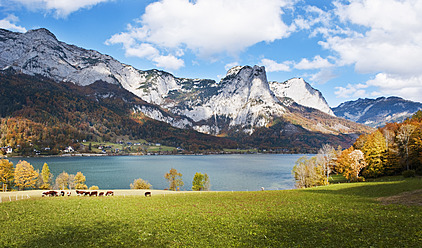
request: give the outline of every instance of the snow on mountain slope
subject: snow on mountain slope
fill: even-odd
[[[314,108],[319,110],[330,115],[334,116],[333,112],[320,92],[312,87],[306,82],[301,78],[293,78],[282,83],[276,82],[270,82],[270,86],[275,95],[280,98],[287,97],[293,99],[297,103],[304,106]]]

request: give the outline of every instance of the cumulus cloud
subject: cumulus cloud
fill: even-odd
[[[368,86],[364,84],[357,84],[355,85],[349,84],[345,87],[335,87],[336,91],[335,92],[336,96],[341,98],[360,97],[367,95],[366,90],[365,90]]]
[[[311,61],[305,58],[304,58],[298,63],[294,66],[296,69],[305,70],[317,69],[326,68],[334,66],[334,65],[330,63],[327,59],[324,59],[318,55],[311,60]]]
[[[322,47],[331,51],[337,56],[337,65],[352,65],[357,72],[373,74],[377,76],[363,84],[367,87],[373,87],[378,88],[373,92],[364,92],[370,95],[381,93],[387,95],[397,95],[407,98],[420,101],[422,90],[422,34],[422,1],[416,0],[352,0],[335,2],[335,7],[331,12],[332,23],[324,23],[319,26],[314,22],[308,20],[302,24],[303,29],[313,25],[316,31],[323,36],[323,40],[319,43]],[[340,96],[354,96],[363,94],[364,90],[357,85],[349,85],[345,87],[338,87],[336,94]]]
[[[8,4],[21,4],[27,8],[33,10],[40,10],[52,11],[57,18],[65,18],[70,14],[80,9],[85,8],[90,8],[102,2],[113,1],[111,0],[8,0]]]
[[[26,28],[16,25],[16,21],[17,23],[19,20],[19,18],[11,14],[12,15],[9,15],[5,18],[1,20],[0,21],[0,28],[7,29],[13,31],[21,32],[25,32],[27,31]]]
[[[374,86],[378,88],[378,91],[373,94],[394,95],[401,96],[407,99],[420,102],[422,101],[422,75],[407,77],[403,77],[395,75],[391,75],[384,73],[378,73],[375,78],[368,81],[366,83],[367,86]]]
[[[323,69],[318,72],[310,76],[310,80],[313,82],[320,83],[318,84],[323,84],[337,77],[338,75],[333,72],[332,70],[328,69]]]
[[[278,63],[276,61],[268,59],[262,59],[261,62],[261,64],[265,66],[267,72],[273,72],[286,71],[290,71],[291,69],[289,65],[292,62],[288,62]]]
[[[210,59],[214,56],[223,54],[233,56],[253,45],[260,42],[270,42],[287,37],[290,33],[289,26],[282,21],[283,8],[291,6],[291,0],[233,0],[229,1],[223,0],[198,0],[194,1],[184,0],[161,0],[147,5],[144,13],[134,26],[130,25],[126,31],[112,37],[107,43],[112,44],[119,43],[111,41],[124,37],[130,41],[120,41],[126,50],[140,43],[149,44],[161,51],[162,56],[168,56],[181,59],[175,51],[190,51],[202,58]],[[157,57],[153,57],[152,61],[157,61]]]

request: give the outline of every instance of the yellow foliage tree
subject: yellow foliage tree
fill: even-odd
[[[132,184],[130,184],[130,188],[133,189],[150,189],[152,185],[147,181],[140,178],[137,179],[136,178]]]
[[[168,180],[169,184],[169,189],[175,191],[177,188],[177,190],[181,189],[179,187],[184,185],[184,183],[181,178],[182,176],[182,174],[178,172],[177,171],[176,169],[172,168],[171,168],[168,174],[167,172],[164,177]]]
[[[51,181],[53,176],[50,171],[48,166],[47,163],[44,163],[41,174],[42,184],[40,188],[43,189],[50,189],[51,187]]]
[[[14,174],[14,172],[13,163],[8,160],[4,159],[1,159],[0,162],[0,181],[2,184],[2,189],[3,191],[7,191],[8,187],[13,180]]]
[[[341,173],[350,181],[359,181],[364,179],[360,177],[359,176],[361,170],[367,166],[363,152],[359,150],[356,150],[352,147],[349,148],[343,151],[337,159],[337,172]]]
[[[75,189],[86,189],[88,188],[86,184],[85,185],[86,179],[86,178],[83,174],[82,172],[77,172],[77,173],[74,178],[75,182]]]
[[[18,161],[20,162],[16,165],[15,172],[15,184],[20,190],[24,190],[26,188],[34,188],[36,184],[39,174],[35,171],[32,165],[26,161]]]
[[[62,173],[57,176],[56,181],[56,186],[60,189],[64,190],[67,189],[69,182],[69,174],[64,171]]]

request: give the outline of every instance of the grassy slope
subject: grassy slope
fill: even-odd
[[[333,185],[305,190],[250,192],[210,192],[199,194],[177,194],[147,198],[141,197],[77,198],[52,198],[0,203],[0,246],[15,247],[141,247],[183,246],[198,247],[208,246],[213,247],[243,246],[274,247],[418,247],[422,242],[422,206],[382,205],[376,199],[380,197],[393,195],[406,191],[422,188],[422,181],[419,177],[413,179]]]

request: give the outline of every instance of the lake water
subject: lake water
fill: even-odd
[[[296,160],[303,155],[265,154],[236,155],[221,155],[187,156],[180,155],[170,156],[114,156],[92,157],[53,157],[31,158],[8,158],[15,164],[21,160],[25,160],[32,164],[35,169],[41,170],[44,163],[48,164],[51,172],[55,177],[64,171],[70,174],[75,174],[80,170],[85,176],[87,186],[97,185],[101,189],[129,189],[134,179],[141,178],[148,181],[154,189],[164,189],[168,187],[168,183],[163,175],[172,168],[183,174],[182,178],[185,185],[180,189],[185,190],[191,190],[193,177],[196,172],[207,173],[210,179],[211,190],[218,191],[252,191],[259,190],[263,187],[268,190],[287,189],[294,189],[294,179],[291,172]]]

